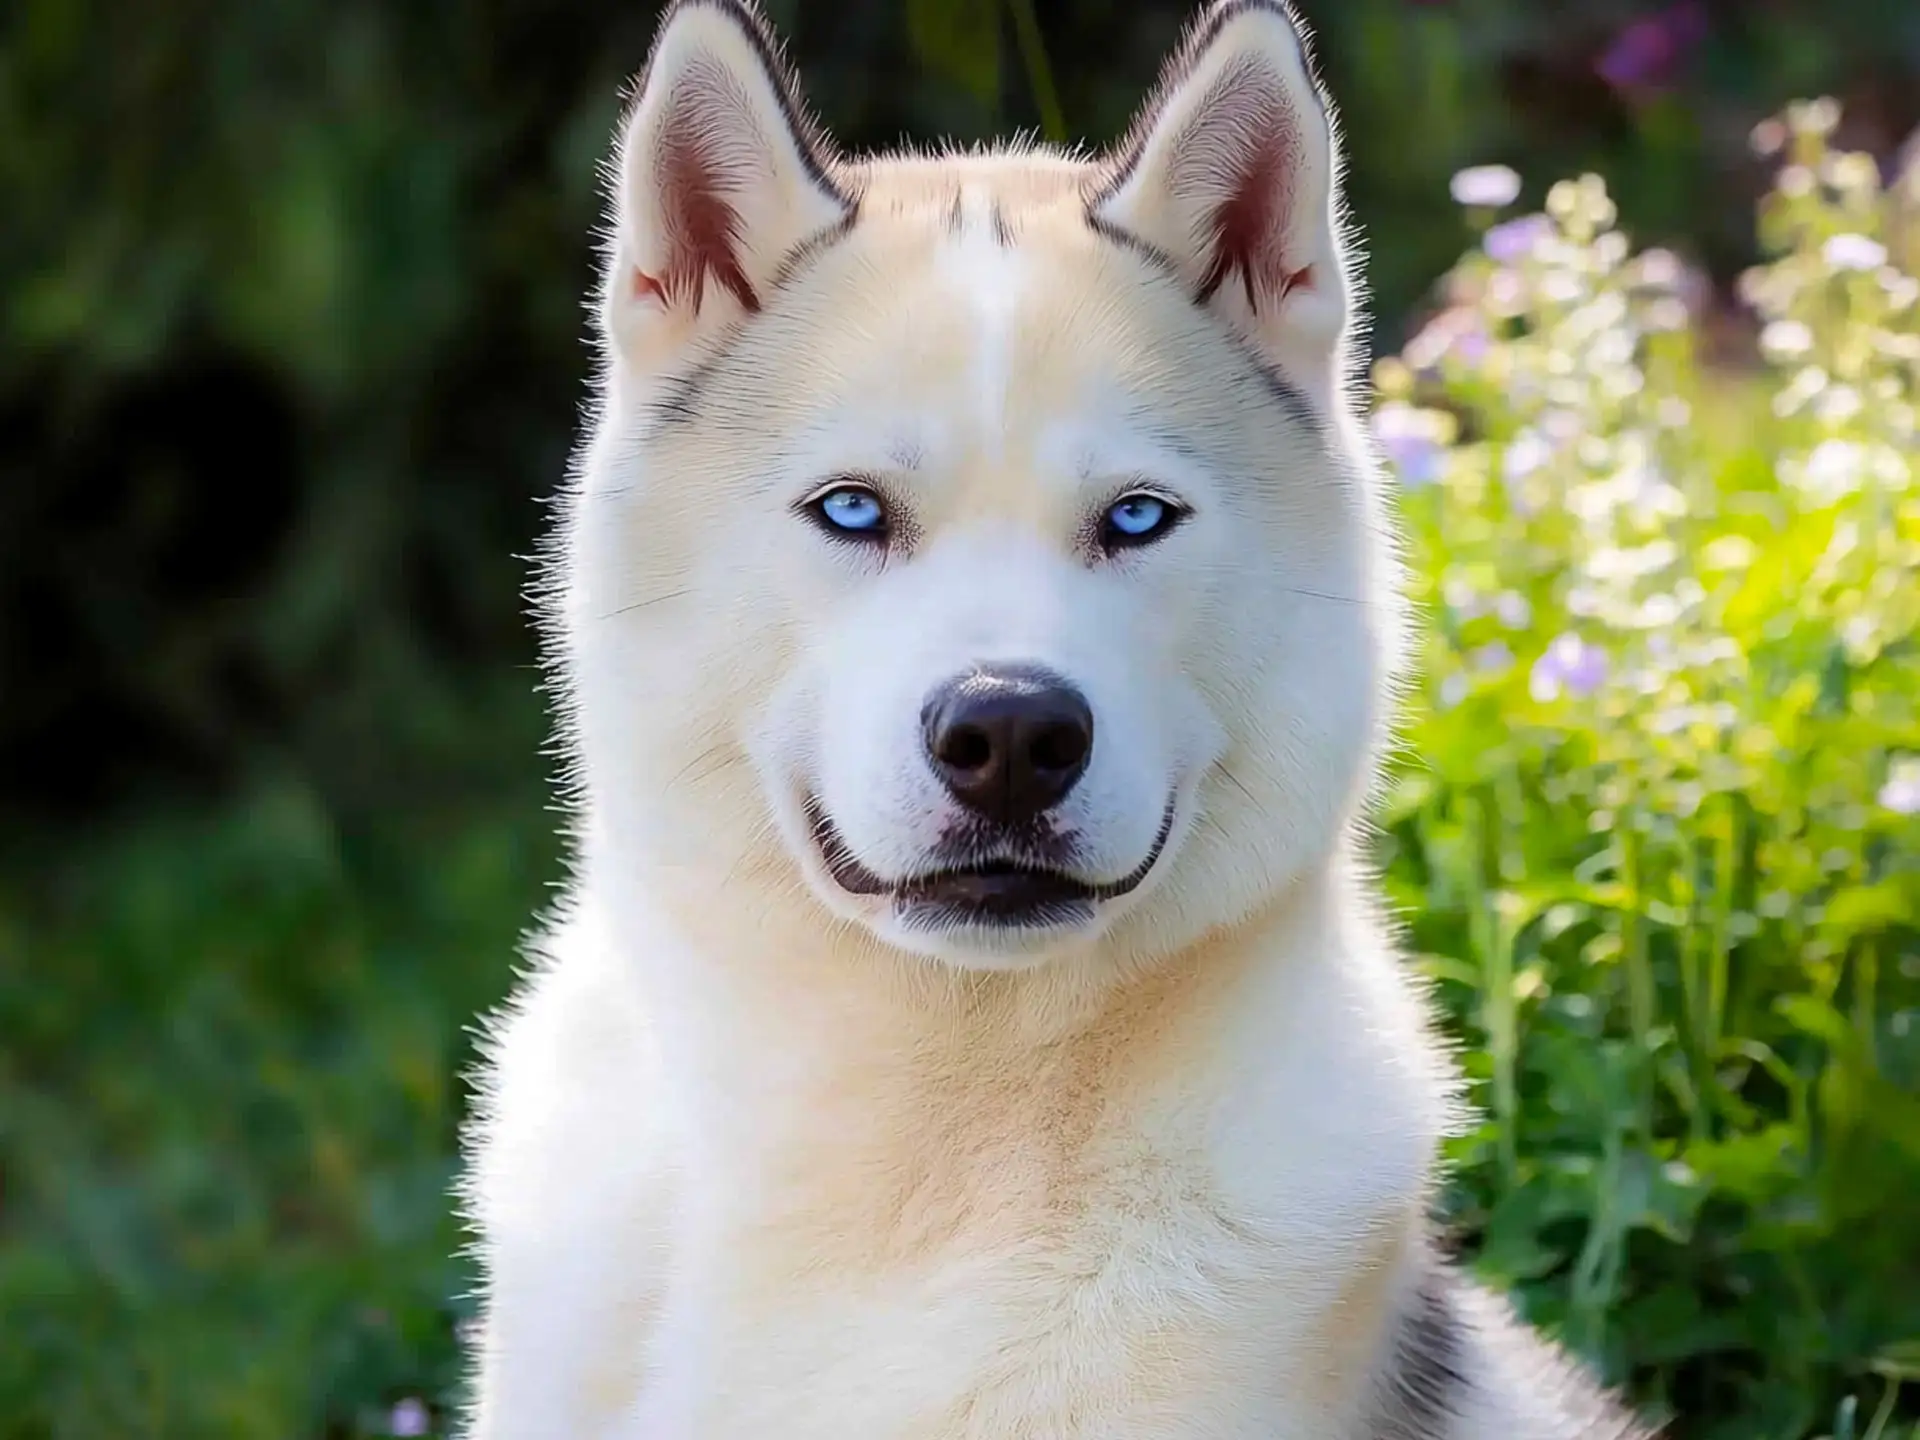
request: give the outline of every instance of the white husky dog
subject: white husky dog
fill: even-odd
[[[1200,16],[1124,145],[1097,161],[1037,148],[844,159],[809,121],[772,38],[745,0],[678,0],[664,20],[619,146],[602,306],[605,372],[551,565],[549,626],[578,810],[575,878],[518,996],[495,1025],[467,1183],[486,1289],[469,1434],[477,1440],[986,1440],[1293,1440],[1630,1436],[1639,1433],[1574,1367],[1433,1254],[1427,1217],[1439,1141],[1456,1120],[1455,1079],[1371,899],[1361,833],[1403,640],[1390,526],[1360,415],[1356,258],[1342,221],[1336,132],[1292,13],[1279,0],[1222,0]]]

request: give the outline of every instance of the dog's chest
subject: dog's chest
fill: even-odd
[[[920,1261],[878,1274],[809,1266],[764,1282],[734,1271],[729,1283],[697,1288],[707,1299],[663,1317],[646,1415],[621,1440],[772,1436],[788,1440],[857,1435],[875,1440],[984,1440],[1015,1435],[1113,1440],[1325,1434],[1325,1399],[1291,1384],[1287,1357],[1311,1351],[1307,1338],[1326,1304],[1270,1239],[1218,1211],[1205,1196],[1168,1187],[1138,1189],[1127,1202],[1056,1224],[944,1246]]]

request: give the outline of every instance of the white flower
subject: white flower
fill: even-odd
[[[1514,483],[1537,471],[1552,458],[1552,447],[1537,431],[1526,429],[1517,434],[1506,448],[1502,463],[1503,478],[1510,483]]]
[[[1638,282],[1648,287],[1671,290],[1678,290],[1688,278],[1685,266],[1674,252],[1663,248],[1649,248],[1638,256]]]
[[[1517,173],[1506,165],[1492,164],[1463,169],[1452,177],[1450,191],[1456,203],[1468,207],[1500,208],[1512,203],[1518,197],[1521,181]]]
[[[1787,107],[1786,116],[1788,126],[1800,134],[1824,135],[1833,131],[1840,119],[1840,108],[1837,100],[1828,95],[1809,101],[1794,102]]]
[[[1896,814],[1909,815],[1920,813],[1920,758],[1907,757],[1895,761],[1890,768],[1888,778],[1879,791],[1878,802],[1885,809]]]
[[[1823,257],[1829,265],[1838,270],[1857,271],[1874,271],[1887,261],[1887,252],[1884,246],[1868,237],[1853,232],[1830,237],[1823,247]]]
[[[1805,354],[1812,348],[1813,338],[1810,328],[1798,321],[1782,319],[1769,322],[1762,330],[1759,339],[1760,348],[1770,359],[1779,360],[1793,359]]]
[[[1485,614],[1486,608],[1470,580],[1458,572],[1449,572],[1442,581],[1441,589],[1444,602],[1462,621],[1469,621]]]
[[[1677,333],[1687,328],[1690,316],[1685,302],[1676,296],[1666,295],[1658,298],[1647,307],[1645,321],[1648,329],[1658,333]]]
[[[1783,418],[1797,413],[1820,394],[1829,382],[1829,376],[1822,366],[1808,365],[1799,370],[1773,397],[1772,406],[1775,413]]]
[[[1800,485],[1818,499],[1829,502],[1858,489],[1866,471],[1866,454],[1858,443],[1837,439],[1828,439],[1820,443],[1807,457],[1800,471]]]
[[[1547,299],[1558,304],[1571,304],[1582,298],[1586,291],[1587,281],[1579,275],[1562,271],[1556,271],[1545,276],[1540,283],[1540,293]]]
[[[1831,385],[1813,403],[1814,413],[1826,423],[1836,425],[1843,424],[1860,414],[1865,405],[1857,389],[1848,385]]]
[[[1673,625],[1680,617],[1682,608],[1677,597],[1670,593],[1660,593],[1648,597],[1640,606],[1637,619],[1641,627],[1648,629],[1661,629]]]
[[[1686,400],[1677,396],[1661,397],[1656,407],[1656,417],[1659,424],[1670,429],[1678,429],[1688,425],[1692,417],[1691,408]]]

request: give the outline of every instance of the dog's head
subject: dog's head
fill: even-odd
[[[585,453],[559,564],[561,650],[591,822],[660,863],[726,874],[740,906],[808,899],[895,946],[978,968],[1026,965],[1105,936],[1117,952],[1150,956],[1236,918],[1332,851],[1363,793],[1397,632],[1383,520],[1347,387],[1356,322],[1333,123],[1290,11],[1274,0],[1224,0],[1200,17],[1124,144],[1099,161],[1034,150],[841,160],[807,117],[766,29],[740,0],[679,0],[666,17],[619,147],[602,308],[607,366],[600,422]]]

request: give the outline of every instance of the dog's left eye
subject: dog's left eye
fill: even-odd
[[[1124,496],[1109,507],[1102,517],[1101,538],[1103,547],[1109,551],[1152,543],[1164,537],[1189,513],[1173,502],[1146,492],[1136,492]]]
[[[888,532],[888,517],[885,504],[875,492],[866,486],[854,484],[840,484],[819,493],[804,507],[811,517],[833,534],[859,540],[882,540]]]

